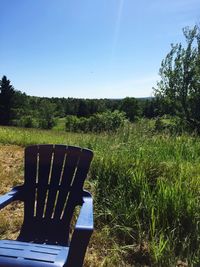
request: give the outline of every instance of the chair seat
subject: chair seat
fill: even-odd
[[[34,243],[22,242],[10,240],[0,240],[0,267],[12,267],[16,266],[31,267],[42,267],[40,266],[49,267],[59,267],[63,266],[66,262],[68,254],[69,247],[65,247],[56,245],[38,244]]]

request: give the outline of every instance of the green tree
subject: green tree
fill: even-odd
[[[140,109],[139,104],[137,99],[131,97],[127,97],[122,100],[121,99],[120,111],[124,112],[127,118],[132,122],[136,120],[136,119],[140,114]]]
[[[30,110],[29,101],[29,97],[24,93],[23,93],[20,91],[15,90],[15,92],[13,96],[12,103],[12,108],[11,117],[12,119],[11,124],[13,124],[16,120],[20,120],[22,116],[25,116],[29,114]]]
[[[87,117],[89,115],[89,111],[88,104],[86,99],[80,99],[79,102],[78,110],[77,115],[79,117]]]
[[[11,119],[11,113],[13,105],[13,99],[15,92],[14,88],[9,81],[6,76],[3,76],[1,81],[0,82],[0,124],[7,125],[10,123]]]
[[[50,129],[55,125],[54,114],[55,109],[55,105],[48,100],[43,98],[40,104],[39,121],[39,127],[45,129]]]
[[[199,28],[196,26],[191,29],[187,27],[183,29],[183,33],[185,38],[186,44],[184,45],[180,43],[171,46],[171,51],[167,54],[166,58],[162,61],[160,70],[159,72],[161,79],[157,84],[157,88],[154,88],[155,93],[156,97],[160,99],[164,104],[170,108],[172,114],[176,114],[183,120],[187,122],[189,126],[196,130],[200,132],[200,32]]]

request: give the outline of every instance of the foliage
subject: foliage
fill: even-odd
[[[66,118],[65,117],[61,118],[58,117],[54,118],[54,120],[55,124],[52,129],[58,131],[65,131]]]
[[[89,117],[90,118],[79,118],[75,116],[67,116],[66,121],[66,129],[67,131],[71,131],[80,132],[80,131],[87,132],[96,132],[115,131],[119,128],[123,126],[127,121],[125,117],[124,113],[117,111],[112,112],[110,111],[106,111],[108,112],[99,113]]]
[[[140,115],[140,109],[138,100],[134,98],[127,97],[123,99],[122,100],[120,106],[120,111],[124,112],[125,113],[127,118],[132,122],[134,122]]]
[[[169,116],[165,115],[161,117],[157,117],[155,120],[155,126],[154,128],[155,132],[163,133],[173,135],[180,135],[185,133],[186,132],[191,134],[195,134],[194,133],[189,124],[184,120],[177,116]]]
[[[28,128],[34,128],[38,127],[37,121],[31,116],[29,115],[25,116],[22,116],[19,121],[19,125],[17,126]]]
[[[20,91],[13,88],[8,79],[4,76],[2,80],[5,88],[5,81],[9,83],[6,86],[12,90],[4,90],[0,96],[0,110],[1,108],[0,124],[26,126],[25,117],[28,116],[34,123],[27,123],[33,127],[38,127],[46,129],[49,129],[55,126],[56,121],[58,121],[58,118],[63,118],[70,115],[76,116],[81,119],[81,125],[87,121],[81,118],[88,118],[96,114],[104,113],[108,111],[113,112],[117,110],[125,114],[127,119],[133,122],[142,116],[152,118],[159,115],[159,116],[164,114],[159,111],[162,105],[155,100],[150,98],[146,99],[136,99],[132,97],[127,97],[123,99],[89,99],[67,98],[53,98],[30,96]],[[7,95],[4,93],[7,92]]]
[[[39,119],[39,128],[46,129],[50,129],[55,125],[54,116],[54,112],[55,108],[54,104],[53,104],[48,101],[44,99],[41,103],[39,113],[40,114]]]
[[[153,90],[155,90],[155,94],[160,100],[168,110],[164,112],[166,113],[179,116],[184,122],[184,120],[194,129],[200,132],[200,64],[200,29],[196,26],[191,29],[187,27],[183,29],[183,33],[185,38],[186,43],[185,47],[181,43],[174,45],[172,43],[171,51],[167,54],[166,58],[162,62],[160,72],[161,80],[157,84],[157,88]]]
[[[9,80],[8,80],[6,76],[3,76],[1,81],[0,82],[0,124],[7,125],[9,124],[11,117],[11,111],[13,98],[15,91]]]

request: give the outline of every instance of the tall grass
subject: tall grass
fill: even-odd
[[[199,236],[200,216],[200,138],[186,135],[178,136],[155,134],[151,127],[151,122],[140,122],[132,127],[128,127],[115,134],[76,134],[60,132],[0,127],[0,142],[4,144],[17,144],[23,146],[39,143],[62,143],[87,147],[93,149],[95,153],[95,157],[91,167],[90,180],[95,186],[95,209],[96,227],[105,229],[109,232],[108,236],[113,242],[109,243],[110,249],[116,251],[129,265],[135,262],[157,266],[174,266],[177,260],[188,261],[190,266],[199,264],[200,254],[200,240]],[[107,258],[114,253],[108,253]]]

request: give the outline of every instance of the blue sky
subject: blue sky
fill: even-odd
[[[200,0],[142,0],[138,1],[132,0],[0,0],[1,7],[0,24],[1,33],[0,42],[0,77],[5,75],[9,78],[16,89],[31,95],[53,97],[108,98],[138,97],[151,96],[153,87],[159,78],[158,73],[161,61],[170,49],[170,43],[183,42],[182,27],[193,25],[200,22]]]

